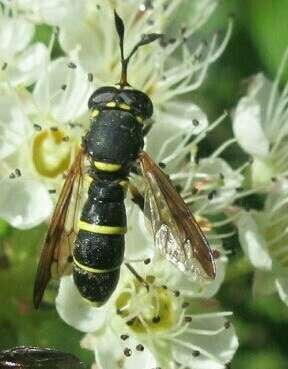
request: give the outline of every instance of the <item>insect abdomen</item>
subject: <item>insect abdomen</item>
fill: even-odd
[[[84,206],[79,224],[79,232],[75,244],[73,255],[74,262],[73,269],[73,275],[75,283],[83,297],[99,306],[106,302],[116,288],[124,253],[124,234],[126,231],[126,215],[124,203],[124,192],[122,188],[119,184],[111,182],[100,181],[91,183],[89,190],[88,199]]]

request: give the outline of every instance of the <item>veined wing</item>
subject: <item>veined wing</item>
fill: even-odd
[[[85,155],[83,149],[80,149],[67,175],[47,231],[38,266],[34,285],[33,300],[35,308],[39,307],[46,287],[51,277],[58,277],[69,272],[71,268],[72,254],[71,256],[74,235],[75,236],[74,228],[82,190],[83,180],[83,168]],[[74,202],[72,207],[71,203],[73,198]],[[71,213],[71,207],[73,212]]]
[[[175,189],[167,176],[156,164],[144,150],[140,155],[138,160],[144,177],[147,183],[147,187],[144,210],[146,217],[150,220],[155,243],[162,254],[182,271],[190,271],[197,276],[214,279],[216,274],[215,265],[213,255],[207,240],[200,227],[188,207]]]

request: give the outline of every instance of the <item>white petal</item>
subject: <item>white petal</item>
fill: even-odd
[[[197,172],[198,175],[202,174],[213,177],[215,183],[219,182],[219,184],[216,188],[216,193],[209,202],[210,205],[209,210],[210,213],[216,212],[230,204],[233,200],[236,193],[236,188],[240,187],[243,179],[242,175],[234,171],[224,159],[218,158],[205,158],[200,160]],[[222,181],[221,176],[224,176]],[[201,204],[198,206],[201,207]]]
[[[145,259],[149,257],[153,257],[154,242],[153,239],[146,229],[144,223],[144,216],[136,204],[130,204],[128,211],[128,222],[127,220],[128,227],[128,231],[125,237],[125,257],[129,259]]]
[[[96,363],[98,369],[119,369],[119,363],[121,363],[121,368],[126,369],[133,369],[141,367],[141,369],[147,369],[156,368],[157,364],[154,357],[145,345],[144,351],[137,351],[136,347],[140,342],[130,335],[128,339],[124,341],[120,339],[120,334],[127,334],[128,332],[124,330],[122,331],[117,331],[107,326],[105,330],[98,333],[100,334],[89,335],[85,337],[81,344],[84,348],[94,349],[90,346],[94,346]],[[128,357],[123,354],[125,349],[131,349],[131,356]]]
[[[278,291],[280,297],[283,302],[287,305],[288,305],[288,277],[280,277],[276,279],[275,284]]]
[[[0,96],[0,158],[4,158],[8,156],[14,152],[20,144],[24,141],[26,137],[27,129],[29,123],[21,107],[20,102],[16,96],[12,94],[9,94]]]
[[[26,21],[22,17],[13,18],[9,18],[1,17],[0,26],[0,51],[3,57],[8,59],[12,56],[18,52],[22,51],[28,44],[31,40],[33,36],[34,32],[34,26]]]
[[[16,86],[20,84],[29,85],[36,81],[43,72],[45,65],[47,61],[48,53],[47,47],[40,43],[36,43],[31,46],[21,53],[15,60],[13,65],[8,65],[7,72],[8,78],[12,85]]]
[[[197,135],[201,132],[208,127],[208,120],[206,115],[198,106],[191,102],[172,101],[167,104],[167,108],[164,110],[155,112],[155,120],[160,123],[164,123],[168,125],[172,125],[176,130],[177,128],[184,129],[189,129],[193,126],[193,135]]]
[[[85,3],[80,0],[37,0],[38,4],[38,10],[39,14],[45,23],[53,25],[60,25],[67,20],[73,23],[77,21],[77,16],[80,20],[84,15]]]
[[[55,120],[62,122],[67,122],[76,119],[85,113],[88,109],[87,105],[88,99],[92,92],[92,87],[87,78],[87,75],[79,64],[74,70],[68,67],[69,60],[66,58],[59,58],[50,64],[48,73],[44,73],[35,86],[34,95],[37,102],[42,111],[52,114]],[[67,86],[65,90],[61,88],[63,85]]]
[[[266,241],[264,237],[261,233],[257,224],[253,217],[247,212],[242,212],[237,220],[237,224],[239,232],[239,239],[242,247],[245,253],[248,257],[254,267],[264,270],[270,270],[272,267],[272,261],[267,250],[267,246]]]
[[[224,369],[226,364],[230,362],[238,347],[238,340],[232,325],[227,329],[223,329],[225,322],[224,318],[215,316],[214,318],[212,313],[209,318],[203,316],[202,320],[200,315],[194,319],[188,328],[192,328],[191,332],[187,331],[181,335],[177,336],[177,340],[186,343],[188,347],[186,347],[182,344],[174,344],[172,347],[172,355],[178,362],[190,368],[205,369]],[[193,333],[193,329],[208,331],[206,334]],[[200,355],[193,357],[191,352],[192,350],[199,351]]]
[[[60,316],[66,323],[75,328],[83,332],[93,332],[102,327],[106,322],[108,306],[107,304],[100,308],[95,308],[82,298],[75,285],[72,276],[64,276],[61,280],[58,294],[56,298],[56,308]]]
[[[256,100],[246,97],[241,99],[236,108],[233,121],[233,128],[234,134],[240,146],[249,154],[253,156],[257,156],[261,158],[265,158],[269,152],[269,142],[262,127],[261,123],[261,108],[260,104]]]
[[[29,229],[39,224],[48,218],[52,211],[53,205],[45,186],[38,182],[21,177],[21,178],[10,179],[4,178],[0,183],[0,189],[1,193],[0,202],[0,217],[4,219],[13,226],[20,229]]]

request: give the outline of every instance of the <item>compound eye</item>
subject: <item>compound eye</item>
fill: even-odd
[[[152,116],[153,112],[153,107],[152,103],[150,99],[146,94],[141,91],[137,90],[123,90],[118,96],[122,98],[123,102],[130,106],[135,113],[145,119],[146,119]]]
[[[116,87],[110,86],[105,86],[100,88],[93,92],[93,93],[89,99],[88,104],[88,108],[91,109],[98,106],[102,106],[113,100],[116,95],[119,91]]]

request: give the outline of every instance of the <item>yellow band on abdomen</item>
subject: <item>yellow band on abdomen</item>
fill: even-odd
[[[94,224],[90,224],[84,221],[82,221],[80,220],[78,224],[79,229],[82,230],[88,231],[93,233],[111,235],[121,235],[126,233],[127,231],[127,227],[114,226],[98,225]]]
[[[90,267],[89,267],[78,262],[74,256],[73,257],[73,261],[76,266],[85,271],[96,274],[102,273],[106,273],[114,271],[120,268],[120,266],[118,266],[108,269],[98,269]]]
[[[112,163],[108,163],[102,162],[94,161],[94,165],[96,168],[96,169],[107,172],[115,172],[120,170],[121,168],[121,164]]]

